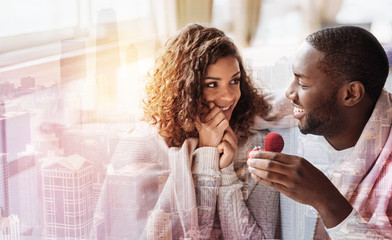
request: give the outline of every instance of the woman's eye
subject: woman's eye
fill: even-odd
[[[231,82],[231,84],[234,84],[235,85],[240,83],[240,79],[238,77],[237,79],[233,79]]]
[[[217,83],[215,82],[209,82],[211,83],[207,83],[206,82],[205,87],[212,88],[216,87],[217,85]]]

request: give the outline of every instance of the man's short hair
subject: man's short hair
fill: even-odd
[[[305,40],[317,50],[323,52],[324,56],[320,62],[319,66],[326,75],[333,81],[332,84],[337,84],[344,82],[360,81],[364,86],[366,93],[371,97],[373,101],[377,100],[383,88],[389,72],[388,58],[383,48],[376,38],[368,31],[362,28],[353,26],[342,26],[338,27],[326,28],[309,35]]]

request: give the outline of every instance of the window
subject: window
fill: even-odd
[[[89,16],[85,14],[88,9],[88,5],[89,1],[73,0],[38,0],[34,1],[22,0],[13,0],[1,5],[5,7],[0,8],[0,29],[2,29],[0,36],[1,45],[0,46],[0,52],[6,52],[18,49],[35,46],[73,37],[79,37],[86,34]]]

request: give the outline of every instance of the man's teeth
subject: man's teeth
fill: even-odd
[[[225,111],[229,109],[231,107],[229,106],[225,107],[221,107],[222,110]]]
[[[294,113],[300,113],[304,112],[304,109],[299,108],[295,107],[294,108]]]

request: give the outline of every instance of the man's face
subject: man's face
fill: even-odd
[[[326,137],[333,137],[339,132],[343,125],[342,122],[342,109],[339,102],[338,95],[339,88],[334,85],[334,79],[330,79],[319,67],[319,63],[323,56],[323,53],[318,51],[305,41],[300,47],[294,59],[293,66],[294,79],[290,85],[286,92],[286,97],[291,100],[294,107],[294,117],[299,120],[299,129],[304,135],[309,133]]]

